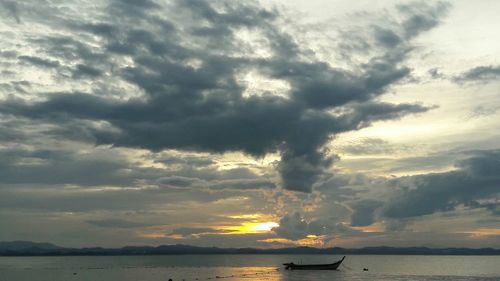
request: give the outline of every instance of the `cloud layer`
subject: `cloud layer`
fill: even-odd
[[[66,246],[112,246],[181,243],[200,245],[267,247],[289,245],[335,246],[390,245],[425,245],[434,239],[445,245],[492,246],[497,240],[494,229],[498,224],[499,148],[497,128],[500,105],[496,85],[499,77],[498,60],[488,56],[455,58],[457,49],[447,50],[452,34],[463,34],[449,28],[459,22],[447,2],[410,2],[359,11],[349,10],[323,22],[266,2],[213,0],[0,1],[0,211],[1,240],[43,240]]]
[[[239,151],[258,157],[277,152],[282,156],[278,166],[284,189],[309,192],[317,179],[332,164],[332,159],[322,148],[336,134],[369,126],[374,121],[398,118],[407,114],[423,112],[429,108],[415,104],[394,104],[378,101],[377,97],[384,93],[389,87],[407,76],[410,71],[403,63],[412,38],[436,25],[446,9],[442,6],[399,6],[403,22],[391,29],[376,28],[372,36],[383,43],[384,48],[354,69],[344,69],[332,66],[316,57],[314,53],[277,25],[280,15],[277,11],[263,9],[255,3],[238,4],[233,2],[180,1],[164,4],[152,2],[111,1],[99,18],[89,21],[83,18],[65,19],[63,28],[80,36],[39,36],[29,39],[38,44],[43,57],[20,55],[17,60],[42,68],[56,68],[59,76],[66,70],[69,79],[107,83],[116,78],[133,86],[135,92],[131,98],[117,98],[98,87],[93,90],[39,93],[41,100],[7,99],[0,104],[0,110],[5,115],[18,116],[60,125],[62,131],[71,131],[76,124],[99,144],[148,149],[154,151],[169,149],[215,152]],[[289,88],[286,92],[277,94],[264,89],[256,94],[246,95],[248,88],[239,80],[252,71],[266,79],[285,83]],[[168,17],[163,17],[155,11],[169,9]],[[252,50],[261,50],[262,55],[253,54]]]

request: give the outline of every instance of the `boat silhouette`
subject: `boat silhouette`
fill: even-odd
[[[344,260],[345,256],[342,259],[336,262],[328,264],[294,264],[293,262],[289,263],[284,263],[283,266],[284,264],[286,270],[337,270],[337,269]]]

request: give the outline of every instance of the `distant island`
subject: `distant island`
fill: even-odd
[[[151,246],[128,246],[120,248],[104,248],[100,247],[84,248],[72,248],[60,247],[50,243],[40,243],[25,241],[13,241],[11,242],[0,242],[0,256],[99,256],[122,255],[175,255],[198,254],[308,254],[354,255],[361,255],[365,254],[374,255],[500,255],[500,249],[488,248],[473,249],[465,248],[443,248],[409,247],[402,248],[396,247],[367,247],[355,249],[350,249],[338,247],[327,248],[295,247],[270,249],[248,248],[233,248],[201,247],[185,245],[164,245],[155,247]]]

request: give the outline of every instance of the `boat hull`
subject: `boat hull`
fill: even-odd
[[[304,265],[300,265],[292,263],[285,263],[285,269],[290,270],[337,270],[345,258],[345,255],[341,260],[334,263],[328,264],[318,264]]]

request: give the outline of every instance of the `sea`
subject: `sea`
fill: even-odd
[[[288,262],[307,264],[314,263],[330,263],[338,260],[343,256],[323,255],[170,255],[168,256],[102,256],[26,257],[0,257],[0,281],[156,281],[221,280],[278,280],[282,281],[371,280],[459,280],[500,280],[500,256],[424,256],[390,255],[357,255],[347,256],[343,264],[335,271],[296,271],[284,270],[282,264]]]

